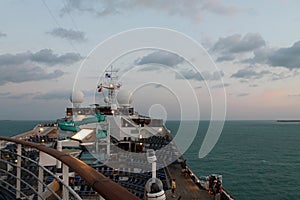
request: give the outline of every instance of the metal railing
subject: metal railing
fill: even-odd
[[[113,200],[117,199],[122,200],[136,200],[138,199],[135,195],[131,193],[126,189],[114,182],[97,171],[96,170],[80,160],[68,154],[45,146],[46,145],[36,143],[28,142],[20,140],[13,138],[8,138],[0,136],[0,140],[11,142],[18,144],[18,149],[21,149],[21,145],[36,149],[45,153],[55,158],[63,163],[63,174],[65,174],[64,171],[70,167],[76,173],[84,180],[87,185],[92,187],[94,191],[95,191],[105,199],[109,200]],[[21,177],[21,157],[22,157],[19,153],[15,165],[17,165],[16,170],[16,192],[16,197],[19,198],[22,194],[25,198],[27,195],[20,189],[18,189],[18,185],[21,185],[22,182]],[[79,197],[77,193],[68,186],[68,179],[67,183],[63,176],[63,180],[56,177],[63,185],[63,191],[65,187],[75,199]],[[72,199],[69,195],[64,197],[64,190],[61,198],[60,195],[58,199]],[[51,172],[45,168],[38,166],[41,168],[51,174]],[[43,182],[42,187],[46,187]],[[40,200],[42,197],[40,194]]]

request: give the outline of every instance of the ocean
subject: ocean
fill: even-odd
[[[187,159],[187,163],[198,176],[208,175],[214,173],[223,175],[223,185],[236,199],[245,200],[250,199],[261,200],[288,199],[298,199],[300,195],[300,123],[279,123],[275,121],[226,121],[220,138],[212,151],[203,159],[198,159],[198,153],[208,126],[209,122],[205,121],[201,121],[197,135],[192,144],[184,154],[185,159]],[[1,136],[10,136],[30,130],[39,122],[37,121],[5,121],[0,121],[1,132]],[[180,122],[178,121],[167,121],[166,126],[175,134]]]
[[[214,173],[223,175],[223,185],[236,199],[247,200],[255,200],[296,199],[300,198],[300,123],[279,123],[275,121],[226,121],[220,138],[212,151],[203,159],[198,159],[198,153],[209,123],[204,121],[200,123],[200,127],[197,135],[189,149],[185,152],[184,157],[187,159],[187,163],[198,176],[213,174]],[[171,121],[167,123],[168,128],[176,132],[179,122],[177,121]]]

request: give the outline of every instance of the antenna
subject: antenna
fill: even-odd
[[[106,103],[110,106],[112,106],[114,103],[116,106],[116,93],[115,91],[120,89],[121,85],[121,84],[117,82],[118,78],[117,73],[118,72],[117,70],[113,70],[113,66],[111,65],[107,68],[111,68],[109,69],[104,71],[104,73],[100,81],[100,83],[98,86],[98,92],[105,92],[101,90],[105,89],[108,92],[107,97],[104,98],[105,103]]]

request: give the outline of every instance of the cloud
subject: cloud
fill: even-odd
[[[49,32],[47,32],[47,33],[55,37],[56,37],[73,41],[76,41],[81,42],[86,41],[85,34],[85,33],[81,31],[76,31],[71,29],[57,28],[56,28]]]
[[[220,80],[220,78],[224,76],[224,73],[221,71],[210,72],[208,71],[204,71],[200,73],[201,72],[196,72],[193,70],[181,70],[179,74],[176,74],[175,78],[178,79],[185,79],[201,81],[207,80],[206,81]]]
[[[46,93],[36,95],[33,99],[42,100],[68,100],[70,96],[71,92],[70,90],[65,90],[61,91],[50,91]]]
[[[291,69],[296,68],[300,68],[300,41],[299,41],[295,43],[294,42],[293,46],[285,48],[281,48],[277,50],[270,53],[268,57],[269,60],[268,60],[271,66],[280,66],[285,67]]]
[[[300,94],[289,94],[288,97],[300,97]]]
[[[249,87],[258,87],[258,85],[256,84],[250,84]]]
[[[22,53],[12,54],[4,54],[0,55],[0,66],[21,65],[23,65],[27,63],[32,63],[45,64],[49,66],[60,65],[58,64],[66,65],[70,65],[82,59],[83,58],[79,55],[81,54],[73,53],[67,53],[62,55],[58,55],[53,53],[53,50],[49,49],[43,49],[35,53],[30,52],[30,51]]]
[[[232,15],[238,12],[239,8],[235,6],[231,5],[227,3],[223,3],[218,0],[213,0],[209,1],[205,0],[191,0],[187,2],[183,0],[163,0],[165,1],[157,0],[133,0],[129,1],[125,0],[118,0],[114,1],[108,0],[93,1],[73,0],[68,0],[64,6],[61,10],[62,15],[72,12],[85,13],[85,12],[93,14],[97,16],[106,16],[120,14],[127,12],[128,14],[132,11],[138,11],[147,9],[173,16],[174,15],[181,17],[185,17],[196,21],[200,21],[205,13],[208,12],[220,15]]]
[[[0,96],[6,96],[10,95],[10,92],[0,92]]]
[[[268,47],[264,47],[253,51],[254,56],[252,58],[248,58],[241,61],[241,63],[258,64],[256,63],[264,64],[262,63],[266,64],[268,61],[268,57],[271,52],[275,50]]]
[[[295,70],[291,71],[293,70],[286,72],[285,71],[274,73],[272,73],[272,80],[276,81],[277,80],[281,80],[297,76],[298,74],[299,76],[299,72]]]
[[[149,54],[135,61],[135,64],[137,65],[154,64],[158,64],[173,67],[183,62],[184,60],[183,58],[173,53],[168,52],[164,51],[156,51],[154,52]]]
[[[263,64],[268,64],[269,66],[278,67],[284,67],[290,69],[296,69],[300,68],[300,56],[299,58],[300,52],[300,41],[296,41],[291,47],[287,47],[275,49],[273,48],[264,48],[258,49],[253,52],[254,56],[251,58],[246,59],[241,62],[245,63],[256,64],[256,63]]]
[[[235,73],[231,75],[231,77],[236,78],[254,79],[259,79],[263,77],[264,75],[271,74],[271,72],[266,70],[260,71],[261,72],[257,72],[252,68],[244,68],[246,69],[241,69],[239,70]]]
[[[223,83],[225,84],[218,84],[211,87],[215,89],[227,87],[231,85],[227,83]]]
[[[41,67],[28,65],[14,65],[6,67],[7,66],[1,66],[0,64],[0,85],[3,85],[10,82],[13,83],[19,83],[23,82],[32,81],[46,80],[58,78],[64,75],[64,72],[58,69],[51,72],[47,72],[46,70]]]
[[[227,37],[221,38],[215,43],[211,49],[211,51],[216,53],[220,56],[216,60],[220,62],[223,61],[229,61],[234,60],[237,54],[251,52],[262,47],[266,45],[265,41],[264,40],[259,33],[248,33],[243,37],[238,34],[232,35]]]
[[[154,84],[154,88],[163,88],[165,87],[161,84]]]
[[[17,100],[25,98],[36,95],[33,93],[21,93],[23,94],[10,95],[6,96],[6,98],[13,99],[17,99]]]
[[[50,49],[43,49],[36,53],[32,54],[31,53],[30,60],[32,61],[40,63],[43,63],[51,66],[61,64],[66,65],[70,65],[82,59],[82,57],[77,53],[67,53],[59,56],[59,55],[52,53],[54,52]]]
[[[244,97],[249,95],[249,93],[241,93],[236,96],[238,97]]]
[[[8,35],[2,32],[0,32],[0,37],[6,37]]]

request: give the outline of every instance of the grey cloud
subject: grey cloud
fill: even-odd
[[[33,62],[41,64],[45,64],[49,66],[57,65],[61,64],[65,65],[69,65],[74,63],[77,62],[83,58],[79,55],[81,54],[73,53],[67,53],[62,55],[58,55],[53,53],[53,50],[49,49],[43,49],[35,53],[30,52],[30,51],[22,53],[14,54],[6,54],[0,55],[0,66],[17,65],[23,65],[27,63],[31,63]]]
[[[75,11],[79,13],[88,12],[86,13],[91,13],[97,16],[105,16],[119,14],[130,11],[134,10],[138,11],[144,9],[154,10],[160,12],[170,15],[176,15],[182,17],[186,17],[199,22],[202,18],[205,12],[209,12],[220,15],[232,15],[239,11],[238,7],[227,4],[224,4],[218,0],[213,1],[201,0],[191,0],[187,3],[186,1],[182,0],[163,0],[165,1],[155,0],[150,1],[148,0],[134,0],[130,1],[122,0],[113,1],[109,0],[94,1],[72,0],[68,0],[64,7],[61,10],[62,15]]]
[[[281,80],[285,79],[299,75],[299,72],[295,71],[291,71],[287,72],[282,72],[276,73],[272,73],[272,80],[276,81],[277,80]]]
[[[74,63],[77,62],[83,58],[77,53],[67,53],[59,56],[59,55],[52,53],[54,52],[50,49],[43,49],[33,54],[31,54],[30,59],[32,61],[40,63],[43,63],[51,66],[61,64],[65,65],[69,65]]]
[[[213,51],[229,53],[239,53],[252,51],[259,48],[263,46],[265,46],[265,42],[261,35],[257,33],[247,33],[243,38],[241,35],[237,34],[223,38],[220,38],[215,44],[212,49]]]
[[[6,37],[8,35],[2,32],[0,32],[0,37]]]
[[[268,58],[269,58],[269,61],[270,65],[275,66],[280,66],[285,67],[290,69],[295,68],[300,68],[300,41],[294,43],[293,46],[286,48],[281,48],[271,53],[270,54]]]
[[[10,95],[10,92],[0,92],[0,96],[6,96]]]
[[[138,71],[155,71],[160,69],[164,66],[159,66],[155,65],[157,66],[149,65],[151,66],[145,65],[144,66],[139,68]]]
[[[203,81],[204,79],[202,75],[198,72],[196,72],[192,70],[183,70],[179,73],[181,74],[176,74],[175,78],[178,79],[187,79],[192,80]]]
[[[157,88],[162,88],[165,87],[161,84],[155,84],[154,87]]]
[[[220,80],[220,78],[224,76],[224,73],[221,71],[210,72],[208,71],[204,71],[200,73],[201,72],[196,72],[193,70],[182,70],[181,69],[180,74],[176,74],[175,78],[178,79],[185,79],[201,81],[207,80],[206,81]]]
[[[268,64],[269,66],[278,67],[284,67],[290,69],[296,69],[300,68],[300,56],[299,58],[300,52],[300,41],[297,42],[296,42],[290,47],[281,48],[277,49],[265,48],[258,49],[253,52],[254,56],[251,58],[246,59],[241,62],[244,63],[249,63],[253,64],[257,63],[264,64]]]
[[[218,1],[214,0],[216,1],[204,1],[203,4],[202,9],[204,10],[208,10],[214,13],[224,15],[231,15],[239,11],[239,9],[238,8],[234,6],[230,6],[222,4]]]
[[[258,87],[258,85],[256,84],[250,84],[249,87]]]
[[[223,61],[227,61],[234,60],[237,54],[241,53],[250,52],[251,52],[264,46],[265,46],[265,42],[261,35],[257,33],[248,33],[243,37],[238,34],[222,38],[219,38],[219,39],[214,45],[211,49],[211,51],[216,53],[220,56],[216,60],[220,62]]]
[[[244,97],[249,95],[249,93],[241,93],[236,96],[238,97]]]
[[[260,71],[261,72],[257,72],[252,68],[244,68],[246,69],[241,69],[239,70],[230,77],[236,78],[240,78],[253,79],[259,79],[263,77],[265,75],[270,74],[272,73],[266,70]]]
[[[21,94],[10,95],[5,98],[14,99],[21,99],[32,96],[35,94],[33,93],[23,93]]]
[[[241,61],[241,63],[247,63],[254,64],[258,63],[262,64],[263,63],[267,63],[268,61],[268,57],[271,52],[274,51],[273,49],[266,47],[262,48],[261,48],[253,51],[254,56],[252,58],[248,58]]]
[[[55,70],[51,72],[48,72],[42,68],[41,67],[24,65],[16,65],[7,67],[3,66],[0,66],[0,85],[3,85],[9,82],[16,83],[31,81],[35,81],[53,79],[63,76],[64,72],[60,70]]]
[[[240,83],[249,83],[249,81],[244,79],[239,80]]]
[[[235,57],[236,56],[227,54],[225,55],[219,56],[216,61],[218,62],[231,61],[235,59]]]
[[[227,87],[231,85],[227,83],[223,83],[225,84],[218,84],[211,87],[215,89]]]
[[[290,94],[287,96],[292,97],[300,97],[300,94]]]
[[[34,95],[34,99],[41,100],[68,100],[71,93],[71,91],[69,90],[66,90],[62,91],[50,91],[46,93],[36,95],[35,97]]]
[[[156,51],[154,52],[149,54],[135,61],[136,66],[137,65],[154,64],[158,64],[172,67],[177,65],[183,62],[184,60],[183,58],[175,54],[164,51]]]
[[[86,40],[85,35],[85,33],[81,31],[76,31],[71,29],[57,28],[56,28],[49,32],[47,32],[47,33],[55,37],[57,37],[69,40],[75,41],[82,42]]]
[[[29,60],[31,54],[30,52],[26,52],[24,53],[19,53],[14,55],[12,54],[6,54],[0,55],[0,66],[13,65],[17,65],[22,64]]]

